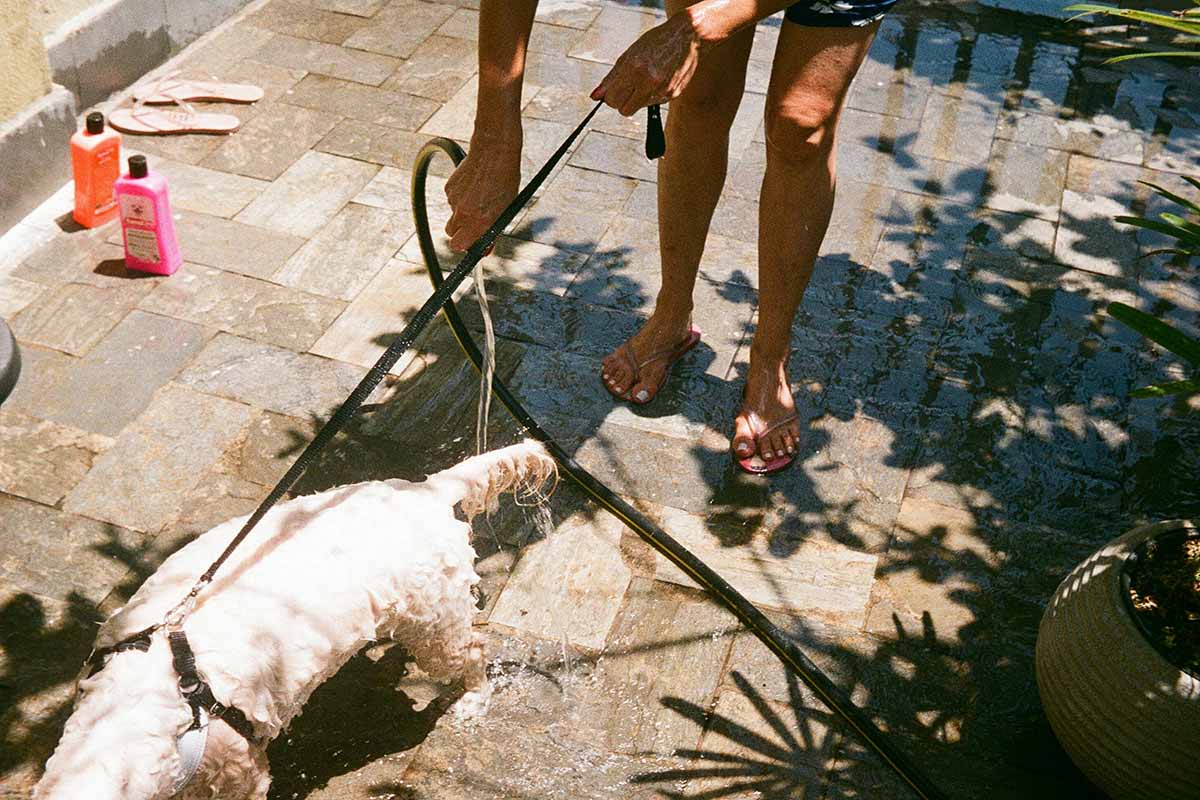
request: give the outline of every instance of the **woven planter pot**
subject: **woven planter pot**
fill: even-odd
[[[1059,741],[1079,768],[1115,800],[1195,800],[1200,797],[1200,681],[1175,666],[1154,648],[1134,620],[1122,581],[1127,562],[1143,541],[1176,531],[1196,531],[1193,522],[1171,521],[1139,527],[1114,540],[1080,564],[1058,587],[1041,621],[1036,650],[1037,683],[1046,714]]]
[[[19,351],[16,342],[4,320],[0,318],[0,405],[5,401],[15,386],[20,373],[21,364]]]

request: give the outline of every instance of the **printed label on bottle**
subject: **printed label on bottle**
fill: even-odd
[[[152,198],[135,195],[124,195],[120,198],[121,216],[125,222],[141,226],[154,227],[155,221],[154,202]]]
[[[117,149],[113,147],[100,151],[96,157],[96,201],[95,214],[100,215],[108,212],[116,206],[116,198],[114,192],[114,184],[119,176],[119,164],[117,156]]]
[[[157,238],[153,231],[149,231],[131,228],[126,230],[126,247],[129,254],[135,258],[147,262],[158,263],[160,259]]]

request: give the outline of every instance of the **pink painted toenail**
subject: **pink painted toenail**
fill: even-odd
[[[773,452],[769,450],[768,450],[764,452],[764,458],[769,459],[773,458],[774,456]]]
[[[750,448],[747,442],[741,442],[736,446],[736,450],[741,453],[746,453]]]

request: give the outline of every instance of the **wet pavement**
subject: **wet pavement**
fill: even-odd
[[[1197,513],[1198,424],[1185,403],[1130,400],[1130,390],[1181,369],[1101,313],[1114,299],[1157,312],[1196,333],[1200,300],[1194,277],[1147,254],[1163,241],[1111,222],[1114,215],[1162,210],[1142,180],[1184,191],[1200,137],[1194,74],[1160,60],[1105,66],[1124,29],[1087,36],[1026,0],[987,3],[903,3],[884,24],[852,91],[841,129],[838,206],[793,333],[791,370],[804,434],[797,467],[771,480],[751,480],[731,469],[727,443],[755,321],[757,189],[764,163],[761,113],[778,20],[759,26],[745,97],[733,133],[728,181],[701,266],[696,321],[707,334],[648,409],[615,405],[598,382],[599,359],[637,328],[658,287],[653,168],[640,156],[642,123],[604,112],[487,262],[501,376],[581,463],[676,536],[776,620],[953,797],[1092,797],[1094,793],[1058,747],[1039,708],[1032,655],[1041,609],[1063,575],[1094,548],[1142,520]],[[428,295],[409,212],[408,166],[431,135],[469,138],[475,98],[474,3],[408,0],[259,1],[167,65],[263,85],[267,97],[255,106],[222,108],[245,122],[233,137],[125,138],[169,178],[186,265],[171,279],[125,273],[116,228],[74,229],[64,191],[1,241],[0,306],[24,349],[25,375],[0,420],[0,798],[23,798],[61,730],[75,674],[102,619],[187,537],[253,507]],[[271,747],[276,798],[769,797],[908,797],[903,787],[772,655],[636,536],[564,484],[544,510],[507,508],[475,526],[497,698],[488,717],[467,726],[443,715],[449,698],[390,651],[377,661],[360,655],[315,695],[301,719]],[[478,384],[445,328],[432,325],[365,413],[302,481],[302,492],[370,478],[423,476],[471,452]],[[528,176],[588,109],[584,97],[630,40],[661,17],[654,4],[544,0],[532,40],[524,112]],[[489,442],[513,442],[520,431],[495,407]],[[436,221],[445,220],[442,163],[430,187]]]

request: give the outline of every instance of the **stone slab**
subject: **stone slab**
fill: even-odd
[[[736,589],[756,605],[851,628],[860,627],[866,620],[868,602],[878,557],[846,548],[815,544],[803,544],[786,552],[773,552],[769,542],[757,537],[737,547],[725,546],[709,532],[705,518],[691,515],[667,507],[660,510],[661,524],[676,539],[714,569]],[[693,587],[697,585],[677,567],[662,556],[657,556],[655,575],[656,579]]]
[[[337,124],[314,148],[321,152],[407,171],[411,169],[417,155],[430,137],[423,134],[408,132],[371,123],[354,120],[346,120]],[[435,158],[431,166],[431,174],[443,177],[447,176],[453,171],[449,161],[442,158]]]
[[[368,52],[356,42],[370,26],[366,26],[347,40],[345,47],[278,34],[274,34],[255,54],[255,58],[264,62],[293,69],[297,69],[374,86],[378,86],[393,74],[401,62],[398,58],[376,52]]]
[[[345,307],[341,302],[217,269],[186,263],[175,275],[141,301],[141,309],[296,350],[307,350]]]
[[[339,115],[299,107],[285,103],[273,103],[260,108],[252,120],[235,134],[230,136],[210,155],[201,162],[205,167],[269,181],[276,179],[328,133],[339,119]]]
[[[443,103],[449,101],[467,82],[477,69],[477,56],[474,47],[466,46],[461,39],[434,35],[423,40],[390,78],[382,84],[382,88],[428,98]]]
[[[98,606],[115,583],[121,580],[137,563],[137,556],[144,542],[142,535],[115,525],[68,513],[6,494],[0,494],[0,516],[5,532],[4,548],[0,560],[0,581],[8,592],[16,590],[55,600],[81,599]]]
[[[178,381],[201,392],[238,401],[287,415],[303,417],[327,415],[346,398],[362,378],[362,368],[220,333],[207,345],[178,377]]]
[[[930,95],[918,130],[912,140],[911,153],[918,155],[966,165],[977,165],[987,162],[997,122],[999,109],[995,107],[982,107],[935,91]]]
[[[365,24],[361,18],[347,14],[337,13],[316,7],[312,4],[295,0],[272,0],[244,18],[246,23],[277,33],[330,44],[341,44]]]
[[[275,282],[314,294],[346,301],[353,300],[414,232],[414,225],[411,214],[383,209],[351,202],[342,208],[331,221],[289,258],[272,278]]]
[[[526,548],[506,584],[489,618],[489,623],[552,641],[566,640],[569,645],[599,652],[603,648],[621,605],[632,574],[623,562],[618,546],[623,525],[613,517],[581,514],[565,521],[546,539]]]
[[[7,318],[14,316],[44,293],[47,289],[44,285],[12,276],[0,277],[0,317]]]
[[[30,342],[57,349],[75,355],[83,355],[99,342],[137,303],[137,299],[117,288],[102,288],[89,285],[71,283],[51,289],[25,308],[12,322],[13,334],[22,342]]]
[[[240,404],[203,395],[184,386],[172,384],[159,391],[143,414],[122,432],[112,447],[105,452],[82,481],[68,494],[63,503],[64,510],[141,531],[156,532],[172,522],[180,512],[183,494],[191,490],[220,456],[228,442],[237,436],[250,417],[250,409]],[[139,499],[135,505],[127,501],[131,496]]]
[[[0,410],[0,491],[53,507],[89,470],[95,457],[113,443],[110,438],[26,416],[20,413]]]
[[[993,147],[990,171],[990,190],[984,198],[984,205],[994,209],[1037,216],[1052,221],[1059,220],[1067,169],[1067,155],[1061,151],[998,139]]]
[[[82,359],[67,361],[60,365],[44,363],[45,359],[35,356],[36,374],[28,374],[31,385],[31,401],[25,405],[35,416],[76,428],[114,437],[140,414],[158,389],[172,378],[200,349],[209,336],[209,331],[188,322],[133,310],[105,338]],[[73,387],[87,387],[82,393]]]
[[[179,216],[177,228],[181,250],[189,263],[212,267],[256,278],[269,279],[305,241],[303,237],[274,231],[211,215],[184,211]]]
[[[454,13],[454,8],[446,5],[407,1],[399,3],[393,3],[379,12],[365,25],[346,40],[345,45],[349,48],[401,59],[406,59],[447,19]],[[377,81],[361,81],[379,85]]]
[[[280,233],[311,237],[332,220],[347,201],[361,190],[378,171],[379,167],[309,150],[293,164],[265,191],[237,216],[237,221],[260,226]]]
[[[310,74],[294,86],[285,97],[287,103],[332,115],[364,121],[415,132],[439,107],[438,102],[424,97],[383,88],[375,87],[315,74]]]
[[[634,181],[624,177],[595,173],[566,166],[539,197],[518,220],[512,234],[516,237],[541,242],[561,249],[589,251],[596,248],[608,227],[636,186]],[[587,209],[587,214],[581,214],[580,209]]]
[[[162,172],[168,181],[173,208],[178,211],[187,210],[221,217],[232,218],[258,197],[268,188],[269,184],[262,180],[164,159],[150,158],[150,169]]]

